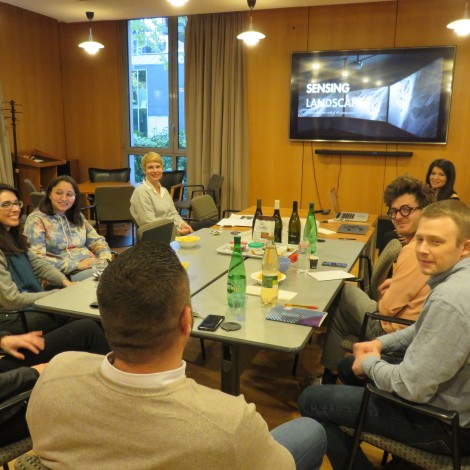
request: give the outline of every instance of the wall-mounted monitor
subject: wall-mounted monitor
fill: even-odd
[[[431,47],[303,52],[292,52],[291,64],[290,127],[289,139],[295,140],[400,143],[423,143],[446,144],[450,112],[451,96],[455,54],[455,46]]]

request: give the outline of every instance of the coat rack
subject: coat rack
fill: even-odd
[[[16,124],[18,120],[16,116],[18,114],[23,114],[15,109],[15,105],[22,106],[17,104],[12,100],[3,102],[9,104],[9,107],[0,109],[3,113],[8,112],[11,114],[9,115],[4,115],[4,119],[11,119],[11,124],[13,136],[13,149],[14,159],[12,163],[14,182],[15,187],[19,188],[19,181],[17,168],[18,160],[17,135],[16,137]]]

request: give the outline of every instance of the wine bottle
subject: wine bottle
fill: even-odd
[[[279,259],[276,247],[274,243],[274,237],[269,236],[262,262],[262,276],[261,299],[263,304],[276,304],[277,302],[279,290],[278,285]]]
[[[246,282],[246,273],[241,248],[241,236],[234,236],[234,245],[228,273],[227,286],[227,294],[228,306],[234,308],[241,308],[245,306]]]
[[[275,199],[274,204],[274,212],[273,216],[275,220],[274,237],[274,242],[277,243],[282,243],[282,231],[283,227],[282,220],[281,218],[279,208],[280,210],[280,201]]]
[[[316,252],[317,242],[317,228],[315,215],[314,208],[314,203],[309,203],[309,210],[304,229],[303,240],[309,241],[310,245],[310,253],[313,254]]]
[[[252,227],[252,236],[253,234],[257,217],[263,215],[262,210],[262,208],[261,199],[257,199],[257,205],[255,213],[253,218]]]
[[[293,204],[293,208],[291,216],[289,221],[288,232],[288,244],[292,244],[297,245],[300,243],[301,227],[300,219],[297,212],[298,202],[294,200]]]

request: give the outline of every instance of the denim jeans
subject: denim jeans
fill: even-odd
[[[339,425],[355,427],[364,391],[362,387],[342,385],[310,386],[303,391],[298,401],[300,411],[302,415],[311,417],[319,421],[326,430],[328,447],[327,454],[334,470],[343,470],[348,459],[353,439],[341,431]],[[374,433],[408,444],[426,451],[451,455],[451,439],[449,430],[439,422],[426,416],[410,411],[379,398],[371,395],[363,430]],[[370,470],[374,468],[360,449],[359,450],[354,468],[358,470]],[[470,429],[461,429],[461,448],[463,456],[470,453]]]
[[[276,441],[288,449],[294,458],[297,470],[319,470],[321,466],[327,447],[325,430],[319,423],[309,418],[299,418],[283,424],[272,430],[271,434]]]

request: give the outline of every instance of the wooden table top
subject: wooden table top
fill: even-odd
[[[96,188],[101,187],[125,186],[133,185],[129,182],[92,182],[88,181],[86,182],[78,184],[81,194],[88,195],[94,195]]]

